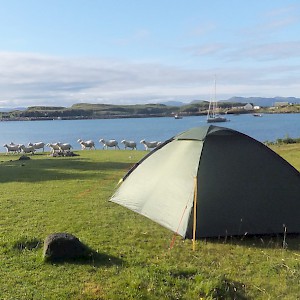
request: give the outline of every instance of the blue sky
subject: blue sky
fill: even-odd
[[[184,1],[164,0],[122,0],[118,1],[106,0],[54,0],[50,1],[32,0],[0,0],[0,107],[8,107],[42,105],[55,105],[68,106],[80,102],[125,104],[176,101],[189,102],[196,99],[209,100],[213,92],[213,82],[215,75],[217,80],[217,96],[219,100],[237,96],[286,97],[291,96],[300,97],[300,1],[278,0],[193,0]]]

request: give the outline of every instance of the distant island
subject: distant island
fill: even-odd
[[[0,110],[0,121],[29,120],[48,120],[59,119],[63,120],[86,119],[101,119],[124,118],[168,117],[174,117],[175,115],[186,116],[206,115],[209,107],[209,101],[201,100],[195,100],[189,103],[177,102],[154,104],[115,105],[111,104],[101,104],[81,103],[75,104],[70,107],[52,106],[33,106],[23,109],[17,109],[2,111]],[[270,98],[265,98],[253,97],[249,98],[239,97],[233,97],[226,101],[219,101],[218,103],[220,114],[274,113],[300,113],[300,99],[291,97],[285,98],[280,97]]]

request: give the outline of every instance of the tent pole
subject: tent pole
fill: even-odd
[[[193,251],[195,251],[195,247],[196,233],[196,222],[197,218],[196,214],[197,210],[197,177],[195,177],[194,180],[194,203],[193,208],[194,206],[193,215]]]

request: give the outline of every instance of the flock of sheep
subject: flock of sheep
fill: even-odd
[[[46,146],[50,148],[50,153],[70,151],[73,147],[68,143],[59,143],[61,142],[53,143],[48,143],[46,144],[42,142],[32,143],[31,142],[26,146],[22,144],[16,144],[12,142],[9,144],[5,144],[2,146],[6,148],[6,154],[11,153],[19,153],[21,152],[27,154],[29,153],[34,154],[36,150],[42,149],[43,153]],[[103,145],[103,149],[113,148],[120,149],[117,141],[113,139],[109,140],[100,139],[99,142]],[[94,141],[90,140],[85,141],[79,138],[77,142],[81,145],[81,150],[90,149],[96,149]],[[157,147],[162,142],[153,141],[149,142],[142,140],[139,142],[144,145],[146,151]],[[135,150],[137,149],[137,145],[135,141],[122,140],[121,143],[124,144],[124,149],[130,149]]]

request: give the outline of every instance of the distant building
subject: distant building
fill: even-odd
[[[274,105],[276,107],[280,107],[287,106],[290,104],[287,102],[275,102]]]
[[[244,107],[245,110],[253,110],[254,108],[254,107],[251,103],[247,103]]]

